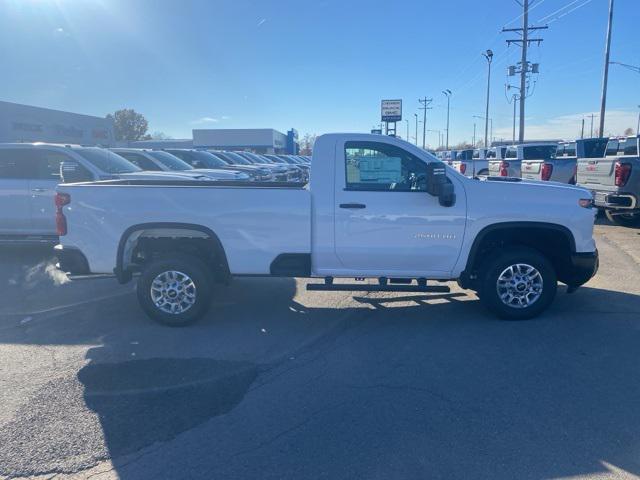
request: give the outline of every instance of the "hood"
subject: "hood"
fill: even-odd
[[[221,169],[194,169],[192,171],[210,178],[221,180],[244,180],[249,179],[249,175],[245,173],[238,171],[229,170]]]
[[[125,173],[117,175],[114,177],[125,179],[148,180],[209,180],[209,178],[201,173],[189,173],[193,171],[141,171],[139,172]]]

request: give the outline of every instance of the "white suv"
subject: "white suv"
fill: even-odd
[[[0,242],[16,243],[53,242],[57,241],[54,198],[56,186],[61,182],[60,170],[63,162],[74,170],[75,179],[89,181],[121,178],[142,179],[193,179],[175,172],[143,172],[137,167],[121,157],[102,148],[38,143],[10,144],[0,144]]]

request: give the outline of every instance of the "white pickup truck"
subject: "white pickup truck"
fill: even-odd
[[[325,282],[308,284],[309,290],[356,290],[438,292],[448,291],[448,286],[428,284],[428,280],[458,280],[462,287],[476,290],[482,302],[500,317],[520,320],[538,315],[554,300],[558,280],[568,285],[570,292],[591,278],[597,270],[598,254],[592,234],[594,218],[591,193],[579,187],[511,179],[473,179],[465,177],[425,151],[394,137],[360,134],[326,134],[315,142],[309,185],[209,182],[171,182],[118,180],[60,185],[56,196],[60,268],[72,274],[113,273],[123,283],[139,272],[137,295],[144,310],[155,320],[171,325],[185,325],[206,313],[214,284],[226,284],[235,276],[319,277]],[[376,279],[372,282],[334,283],[336,277]]]

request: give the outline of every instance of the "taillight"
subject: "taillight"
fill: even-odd
[[[509,162],[505,161],[501,161],[500,166],[500,176],[507,177],[508,177],[508,169],[510,165]]]
[[[461,163],[460,166],[460,172],[461,174],[465,174],[466,170],[466,165],[465,163]]]
[[[616,162],[615,167],[615,186],[620,187],[625,186],[630,176],[631,172],[631,164]]]
[[[71,200],[70,194],[65,193],[56,193],[55,197],[56,215],[56,227],[57,235],[62,236],[67,234],[67,225],[66,218],[63,213],[63,207],[69,204]]]
[[[541,173],[541,177],[543,181],[548,181],[551,177],[553,170],[553,165],[548,163],[544,163],[542,167]]]

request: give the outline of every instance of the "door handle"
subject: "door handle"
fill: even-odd
[[[32,192],[38,193],[42,193],[47,191],[46,190],[45,188],[34,188],[33,187]]]
[[[357,203],[344,203],[339,205],[340,208],[349,209],[362,209],[366,208],[366,205],[365,204]]]

